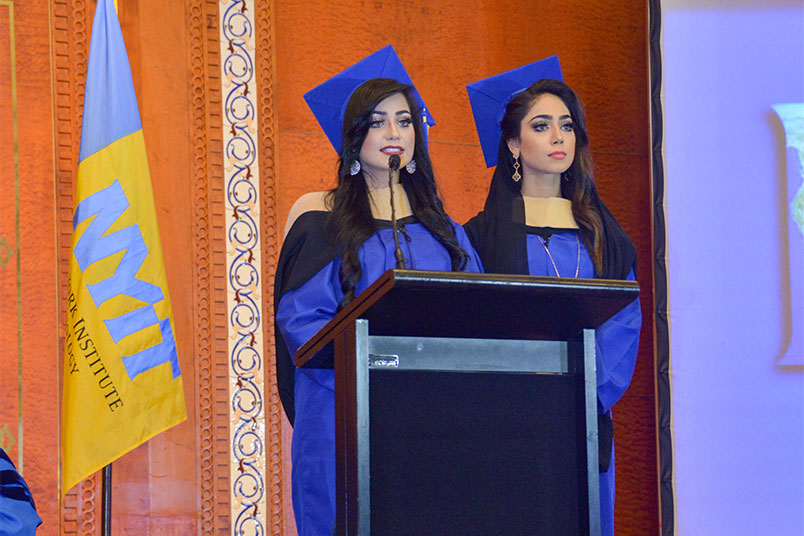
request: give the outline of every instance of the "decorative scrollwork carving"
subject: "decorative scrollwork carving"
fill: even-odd
[[[194,252],[196,260],[195,277],[195,314],[197,327],[194,352],[197,360],[198,382],[198,403],[200,476],[200,508],[199,532],[204,535],[215,534],[215,508],[217,504],[215,497],[213,385],[213,346],[211,320],[212,265],[210,243],[209,177],[207,170],[207,86],[206,82],[205,17],[203,0],[190,0],[188,7],[190,18],[190,40],[192,129],[193,135],[193,206],[195,221]]]
[[[231,480],[233,532],[237,534],[265,534],[265,440],[264,375],[262,354],[262,309],[259,180],[258,150],[256,139],[258,125],[254,75],[254,47],[253,0],[220,0],[221,85],[224,144],[224,175],[226,198],[227,278],[228,283],[230,408],[231,458]]]

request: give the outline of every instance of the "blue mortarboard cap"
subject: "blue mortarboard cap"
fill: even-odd
[[[563,81],[558,56],[552,56],[533,63],[519,67],[467,85],[467,90],[487,167],[496,166],[500,139],[502,134],[500,123],[505,113],[506,106],[516,94],[526,89],[535,82],[545,78]]]
[[[390,44],[353,65],[305,94],[304,98],[316,118],[335,149],[339,154],[342,144],[343,120],[347,104],[352,94],[361,84],[373,78],[390,78],[407,85],[413,86],[412,82],[399,58]],[[429,113],[423,100],[414,86],[413,95],[418,105],[425,129],[436,125]]]

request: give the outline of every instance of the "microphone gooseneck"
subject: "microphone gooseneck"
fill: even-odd
[[[399,155],[395,154],[389,157],[389,185],[391,210],[392,230],[394,238],[396,267],[398,269],[405,269],[406,267],[404,256],[401,250],[399,242],[394,200],[394,184],[398,178],[401,161]]]

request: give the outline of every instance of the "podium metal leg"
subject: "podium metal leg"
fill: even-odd
[[[600,516],[599,472],[597,413],[596,360],[595,330],[586,328],[583,332],[584,366],[584,380],[586,415],[586,431],[588,489],[589,519],[589,536],[601,536]]]
[[[353,331],[346,331],[335,336],[335,349],[336,417],[339,421],[336,426],[336,535],[341,536],[370,536],[370,499],[369,400],[369,340],[367,320],[356,320]],[[345,502],[342,497],[355,498]],[[354,397],[348,397],[347,393],[354,393]]]

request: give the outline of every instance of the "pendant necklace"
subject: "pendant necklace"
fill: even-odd
[[[561,277],[556,264],[549,250],[545,241],[541,236],[537,234],[538,238],[549,258],[552,264],[557,277]],[[574,277],[578,278],[579,273],[580,261],[580,244],[579,239],[577,233],[576,234],[577,256],[576,269]]]

